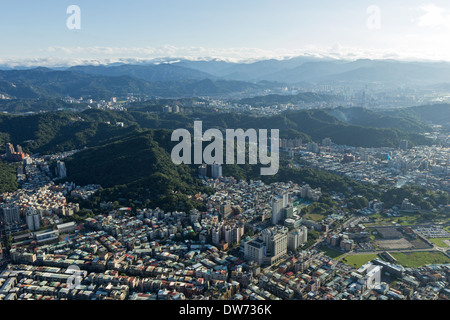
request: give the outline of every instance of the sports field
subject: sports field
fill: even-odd
[[[341,261],[346,264],[352,266],[356,268],[360,268],[360,267],[368,262],[373,260],[379,256],[376,254],[356,254],[354,255],[350,255],[342,259]]]
[[[405,267],[419,267],[432,264],[443,264],[450,263],[450,259],[441,252],[423,252],[401,253],[391,253],[393,257],[397,259],[399,264],[403,265]]]

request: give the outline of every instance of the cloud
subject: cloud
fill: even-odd
[[[447,29],[450,28],[450,14],[449,10],[442,8],[430,3],[431,4],[426,4],[419,7],[418,10],[422,13],[417,19],[413,19],[413,21],[416,25],[420,27],[431,28],[435,29],[436,28],[443,28]]]
[[[285,59],[302,56],[322,58],[348,60],[367,59],[427,60],[448,60],[448,50],[438,52],[425,48],[416,51],[392,49],[393,50],[363,48],[346,46],[338,43],[328,46],[307,45],[301,48],[291,50],[279,48],[275,50],[268,50],[256,48],[229,48],[179,47],[170,45],[158,47],[103,47],[99,46],[87,47],[69,47],[53,46],[36,52],[37,57],[11,58],[0,58],[0,67],[33,67],[37,66],[48,67],[67,67],[79,65],[104,65],[116,63],[132,64],[169,62],[183,59],[192,60],[221,60],[231,62],[240,62],[247,63],[267,59]]]

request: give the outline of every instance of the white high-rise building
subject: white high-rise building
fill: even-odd
[[[288,194],[284,194],[280,197],[276,197],[272,198],[272,224],[275,225],[279,223],[281,221],[283,217],[283,213],[282,209],[288,206]]]
[[[302,226],[298,229],[296,229],[292,231],[288,234],[288,249],[292,251],[296,250],[299,246],[307,242],[307,228],[304,226]]]
[[[33,207],[28,207],[26,210],[26,222],[28,227],[30,231],[34,231],[39,229],[40,227],[40,216],[36,209]]]
[[[211,166],[211,177],[214,179],[216,179],[222,176],[222,165],[215,163],[214,162]]]
[[[66,168],[65,163],[61,161],[57,161],[57,165],[56,170],[58,177],[59,178],[65,178],[67,176],[67,172]]]
[[[271,264],[277,262],[281,258],[287,253],[288,239],[288,229],[282,226],[279,226],[266,229],[261,232],[262,235],[262,239],[266,246],[266,257],[270,258]]]
[[[244,258],[249,261],[253,261],[261,265],[264,261],[266,252],[266,247],[262,239],[258,238],[253,240],[249,241],[244,244]]]
[[[211,234],[212,232],[212,243],[216,245],[218,245],[220,243],[222,230],[222,225],[220,224],[213,228]]]

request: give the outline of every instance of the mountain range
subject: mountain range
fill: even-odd
[[[425,84],[444,83],[450,82],[450,63],[444,62],[410,62],[391,60],[374,60],[364,59],[353,61],[325,59],[321,59],[310,57],[298,57],[284,60],[264,60],[251,63],[234,63],[216,60],[206,61],[196,61],[182,60],[152,65],[83,66],[73,67],[67,70],[87,73],[95,75],[114,76],[121,76],[125,75],[149,81],[167,81],[187,79],[199,80],[207,78],[215,80],[219,79],[252,82],[269,81],[290,84],[306,82],[314,83],[357,82],[371,83],[370,82]]]
[[[8,70],[0,70],[0,94],[19,99],[53,98],[66,96],[79,97],[91,97],[99,99],[106,99],[113,96],[124,96],[130,93],[138,95],[166,97],[213,96],[249,96],[282,92],[281,88],[290,85],[309,85],[312,89],[316,85],[337,85],[362,86],[374,84],[381,84],[388,88],[411,86],[415,88],[431,87],[448,88],[450,83],[450,62],[411,62],[391,60],[361,60],[351,61],[343,60],[321,59],[310,57],[298,57],[284,60],[264,60],[251,63],[234,63],[217,60],[201,61],[179,60],[169,60],[156,63],[99,65],[95,66],[90,65],[76,66],[64,69],[37,68],[27,69],[19,68]]]

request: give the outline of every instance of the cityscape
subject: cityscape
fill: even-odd
[[[13,3],[0,28],[18,29],[6,37],[0,53],[0,301],[11,301],[140,301],[166,303],[167,315],[205,317],[247,315],[276,316],[300,310],[313,301],[357,301],[356,305],[374,301],[427,301],[448,301],[450,297],[450,59],[440,46],[449,32],[449,4],[425,4],[418,0],[381,5],[315,5],[286,0],[284,4],[251,1],[209,4],[202,0],[188,5],[178,0],[176,7],[152,3],[111,4],[111,20],[128,10],[122,26],[106,24],[99,5],[80,0],[78,4],[42,5],[41,14],[34,3],[23,10]],[[20,30],[13,16],[43,18],[34,38]],[[54,22],[60,14],[60,30]],[[29,42],[29,49],[16,40]]]

